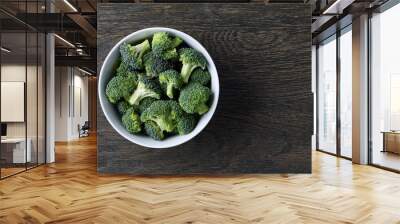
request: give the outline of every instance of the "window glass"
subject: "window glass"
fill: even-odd
[[[352,37],[351,26],[344,30],[340,38],[340,120],[341,124],[340,139],[341,145],[340,149],[341,151],[341,155],[350,158],[352,157]]]
[[[333,36],[323,43],[319,45],[318,50],[318,119],[318,149],[332,153],[336,153],[336,36]]]
[[[26,141],[26,119],[25,115],[26,81],[27,68],[26,64],[27,58],[27,38],[25,30],[9,30],[6,27],[1,30],[1,83],[0,87],[1,93],[0,102],[2,134],[0,149],[0,157],[1,177],[3,178],[20,172],[26,170],[26,163],[31,161],[30,141]],[[0,15],[4,18],[7,18],[7,15]]]
[[[400,27],[398,24],[400,20],[400,3],[382,13],[376,14],[371,19],[372,46],[371,53],[372,65],[371,80],[371,117],[372,163],[393,169],[400,170],[400,77],[400,65],[399,61],[400,43]]]

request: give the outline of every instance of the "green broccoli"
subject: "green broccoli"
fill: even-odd
[[[149,136],[156,140],[163,140],[164,138],[164,134],[163,132],[157,124],[153,121],[146,121],[144,125],[145,133]]]
[[[120,47],[120,52],[121,54],[122,62],[126,64],[130,70],[139,70],[143,69],[143,56],[148,52],[151,50],[149,41],[147,39],[141,43],[134,46],[130,45],[131,44],[123,43]]]
[[[179,50],[180,59],[179,59],[182,63],[181,75],[185,83],[188,83],[191,74],[194,70],[195,69],[199,67],[203,69],[205,69],[207,64],[207,62],[203,55],[192,48],[183,48]]]
[[[191,114],[184,113],[184,114],[178,121],[177,126],[177,130],[179,134],[180,135],[184,135],[189,133],[196,127],[197,123],[197,120],[195,115]]]
[[[137,114],[133,108],[129,108],[124,114],[122,117],[122,123],[123,125],[129,133],[139,133],[141,130],[141,123],[139,115]]]
[[[161,73],[160,73],[159,77],[159,81],[161,85],[165,86],[167,96],[172,99],[174,97],[173,90],[176,89],[180,90],[183,84],[183,83],[182,79],[180,75],[177,71],[173,70],[168,70]]]
[[[122,115],[125,114],[125,113],[128,109],[132,107],[128,102],[124,100],[125,101],[122,101],[118,102],[117,107],[118,112]]]
[[[136,79],[134,75],[129,75],[125,76],[114,76],[109,82],[106,87],[106,95],[109,101],[110,102],[114,104],[118,102],[121,99],[127,99],[133,91],[135,88],[137,84]]]
[[[179,103],[183,110],[188,113],[192,114],[197,112],[200,116],[201,115],[205,113],[209,110],[207,103],[209,99],[211,94],[211,90],[209,88],[202,85],[196,82],[192,83],[191,83],[187,86],[181,91],[179,99]]]
[[[127,64],[126,64],[121,61],[117,69],[116,70],[116,75],[125,76],[130,73],[130,71]]]
[[[144,62],[146,73],[147,76],[152,78],[157,77],[158,77],[159,73],[160,73],[167,70],[172,68],[173,66],[169,61],[165,60],[161,57],[155,54],[156,53],[149,52],[151,53],[146,54],[144,58]]]
[[[137,79],[140,74],[140,73],[135,71],[131,71],[125,63],[121,62],[119,66],[116,70],[116,75],[119,76],[128,76],[132,75],[135,79],[136,82],[137,80]]]
[[[141,115],[141,122],[153,121],[159,126],[162,131],[171,132],[175,129],[178,121],[184,113],[176,101],[169,100],[167,101],[160,100],[152,103]]]
[[[140,102],[139,107],[138,109],[140,113],[143,113],[155,100],[156,102],[156,99],[151,97],[147,97],[143,99]]]
[[[131,96],[128,101],[131,105],[139,105],[140,101],[145,98],[147,97],[151,97],[156,99],[160,99],[161,95],[161,90],[159,86],[155,81],[148,78],[144,76],[139,76],[138,81],[137,87],[136,89]]]
[[[176,47],[180,45],[183,41],[181,38],[177,37],[171,37],[168,33],[164,32],[158,32],[153,35],[152,44],[152,48],[153,52],[165,59],[165,60],[176,59],[178,58],[178,54],[176,50]]]
[[[165,51],[161,56],[163,59],[168,60],[177,61],[179,59],[179,55],[177,50],[174,48],[173,50]]]
[[[196,68],[192,73],[190,77],[190,82],[197,82],[202,85],[207,86],[209,83],[211,79],[211,77],[210,73],[206,70],[202,70],[201,68]]]

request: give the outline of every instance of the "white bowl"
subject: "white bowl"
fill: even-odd
[[[98,93],[101,107],[108,121],[115,130],[126,139],[141,146],[152,148],[167,148],[177,146],[190,140],[200,133],[207,125],[211,119],[216,109],[219,97],[219,80],[217,71],[214,63],[207,51],[197,40],[187,34],[177,30],[169,28],[157,27],[153,27],[137,31],[125,37],[114,46],[105,59],[100,72],[98,83]],[[211,76],[212,103],[208,112],[202,115],[195,129],[187,135],[178,135],[170,137],[160,141],[155,140],[148,136],[131,134],[123,127],[120,115],[116,109],[115,105],[108,102],[105,92],[106,86],[108,82],[114,74],[113,70],[120,56],[119,47],[123,42],[134,43],[152,36],[156,32],[167,32],[174,36],[177,36],[183,39],[186,44],[200,52],[206,59],[208,63],[207,67]]]

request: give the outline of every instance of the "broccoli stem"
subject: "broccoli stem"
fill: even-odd
[[[181,38],[177,37],[175,37],[173,41],[172,49],[173,48],[175,48],[180,45],[183,41]]]
[[[187,83],[188,83],[190,76],[194,69],[195,69],[199,66],[194,66],[191,64],[183,64],[181,71],[181,74],[184,82]]]
[[[136,90],[132,95],[129,100],[129,104],[132,105],[139,105],[139,103],[142,98],[142,96],[140,95],[142,95],[141,91]]]
[[[151,91],[147,91],[146,89],[141,88],[137,88],[130,98],[129,99],[129,104],[132,105],[139,105],[140,101],[145,98],[147,97],[151,97],[154,98],[159,99],[159,96],[155,93]]]
[[[173,84],[168,84],[167,87],[167,96],[172,99],[173,97]]]
[[[163,57],[165,60],[178,59],[178,57],[179,57],[177,52],[175,48],[173,50],[165,51],[163,55]]]
[[[136,52],[140,55],[136,55],[142,57],[144,53],[146,53],[150,48],[150,44],[148,40],[145,41],[137,45],[133,46],[133,48],[136,48]]]
[[[209,108],[206,104],[202,104],[198,106],[198,114],[201,115],[205,113],[209,110]]]
[[[161,128],[160,129],[167,132],[171,132],[173,131],[175,127],[171,125],[166,123],[163,119],[153,119],[154,122],[158,124],[157,125]]]

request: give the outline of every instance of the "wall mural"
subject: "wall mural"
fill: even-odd
[[[313,121],[313,99],[311,91],[311,39],[309,35],[311,16],[309,4],[221,4],[217,3],[201,4],[162,4],[98,4],[98,66],[101,71],[99,79],[98,128],[98,171],[102,173],[157,174],[228,174],[251,173],[311,173],[311,140]]]

